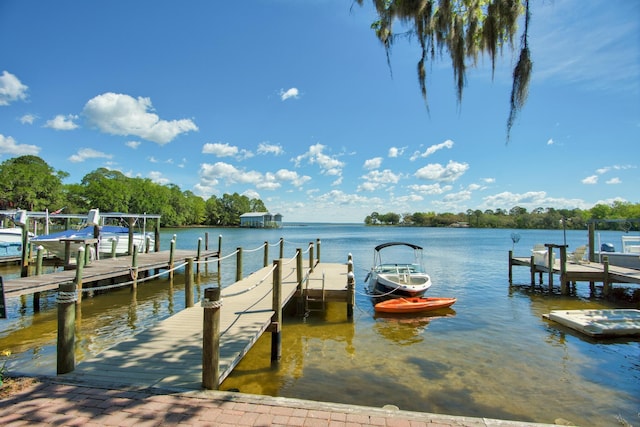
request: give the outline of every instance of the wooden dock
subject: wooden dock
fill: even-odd
[[[79,364],[72,372],[62,375],[64,379],[94,384],[98,383],[141,387],[157,387],[175,390],[200,390],[203,383],[203,309],[199,303],[182,311],[150,328]],[[263,333],[272,326],[273,266],[268,266],[221,290],[220,325],[219,384],[225,379]],[[282,260],[281,274],[281,301],[283,306],[292,299],[324,297],[325,301],[346,301],[350,298],[347,283],[349,264],[315,263],[312,273],[306,268],[304,284],[299,287],[296,263]]]
[[[53,273],[4,280],[4,291],[5,297],[15,297],[40,293],[41,292],[57,290],[60,284],[74,281],[76,274],[75,270],[66,270]],[[85,289],[99,284],[112,283],[121,278],[131,277],[133,261],[133,256],[122,256],[113,258],[107,258],[93,261],[88,265],[83,267],[82,274],[82,284]],[[170,251],[159,251],[161,252],[140,253],[136,255],[136,263],[139,278],[152,271],[170,268]],[[197,258],[197,252],[186,250],[174,250],[174,265],[182,264],[187,258]],[[201,259],[218,257],[218,251],[205,251],[200,253]]]
[[[589,282],[593,291],[596,282],[603,283],[604,295],[610,294],[612,284],[617,283],[636,285],[640,284],[640,270],[609,265],[608,263],[601,263],[585,261],[578,263],[566,261],[566,256],[563,256],[562,250],[560,259],[556,259],[549,269],[548,262],[544,265],[534,263],[534,257],[513,257],[512,250],[509,253],[509,281],[512,282],[512,266],[524,266],[529,268],[531,276],[531,285],[535,285],[535,280],[536,272],[539,276],[539,282],[542,283],[542,278],[545,273],[548,275],[548,283],[551,290],[553,286],[554,275],[558,275],[560,281],[561,291],[564,295],[568,293],[570,283],[585,282]]]

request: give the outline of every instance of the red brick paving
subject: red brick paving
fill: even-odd
[[[46,378],[19,392],[0,401],[0,425],[9,427],[41,425],[62,426],[133,426],[137,427],[178,425],[183,426],[278,426],[323,427],[327,426],[346,427],[378,426],[389,427],[479,427],[484,426],[499,427],[543,426],[536,424],[467,417],[460,417],[317,402],[225,392],[198,392],[176,393],[153,389],[138,390],[126,389],[115,389],[77,384],[65,384]]]

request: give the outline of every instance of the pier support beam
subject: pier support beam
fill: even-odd
[[[219,358],[220,336],[220,310],[222,303],[220,296],[221,288],[205,288],[204,297],[202,304],[204,310],[203,331],[203,340],[202,363],[203,367],[202,376],[202,385],[204,389],[215,390],[219,389]]]
[[[85,259],[84,255],[85,251],[84,247],[80,246],[77,253],[76,260],[76,272],[74,282],[75,280],[75,288],[77,291],[76,303],[79,305],[82,301],[82,289],[83,283],[82,279],[84,264],[84,259]]]

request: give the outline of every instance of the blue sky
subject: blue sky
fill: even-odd
[[[534,68],[528,101],[514,125],[510,143],[505,141],[514,54],[504,51],[492,80],[489,60],[480,57],[476,68],[469,69],[462,104],[456,102],[453,76],[447,57],[428,68],[429,113],[421,98],[415,71],[420,49],[415,41],[397,44],[392,53],[390,73],[383,48],[369,27],[376,17],[369,3],[362,8],[348,0],[158,1],[64,1],[0,0],[0,162],[21,155],[38,155],[54,168],[71,174],[65,183],[79,183],[86,174],[100,167],[119,170],[127,176],[149,178],[158,183],[172,183],[206,198],[234,192],[262,199],[270,211],[282,213],[285,221],[361,222],[369,213],[463,212],[468,209],[555,208],[590,208],[598,203],[640,202],[640,2],[633,0],[533,1],[530,41]]]

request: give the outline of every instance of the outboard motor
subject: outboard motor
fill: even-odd
[[[601,245],[601,252],[615,252],[615,249],[613,244],[609,243],[604,243],[602,244]]]

